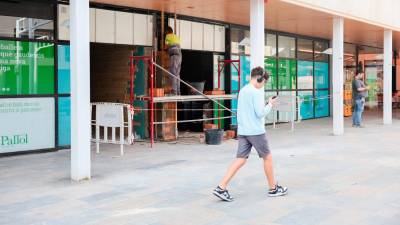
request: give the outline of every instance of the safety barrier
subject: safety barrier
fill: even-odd
[[[92,141],[96,143],[96,152],[99,153],[100,152],[99,147],[100,143],[120,144],[120,155],[124,154],[123,144],[132,144],[133,142],[132,123],[134,112],[129,104],[114,103],[100,102],[95,103],[91,103],[92,131]],[[111,128],[111,139],[108,132]],[[95,131],[95,135],[93,137],[93,130]],[[117,133],[120,136],[117,139]]]
[[[281,95],[276,99],[277,103],[273,110],[274,115],[273,118],[273,127],[276,128],[276,117],[277,119],[276,113],[280,112],[284,112],[289,114],[289,121],[287,121],[291,123],[291,130],[294,131],[294,122],[295,124],[297,109],[296,111],[297,97],[295,96],[283,96]]]

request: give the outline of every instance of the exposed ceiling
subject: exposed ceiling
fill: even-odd
[[[91,2],[153,10],[162,11],[184,15],[248,26],[250,22],[249,15],[249,8],[250,0],[144,0],[92,0]],[[334,15],[295,5],[277,0],[269,0],[265,7],[265,12],[266,16],[265,23],[267,29],[276,30],[285,32],[329,39],[332,37],[332,19]],[[348,42],[361,44],[378,47],[383,47],[383,28],[362,22],[349,19],[345,19],[345,41]],[[394,47],[400,50],[400,32],[394,32]]]

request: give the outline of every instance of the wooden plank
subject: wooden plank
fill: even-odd
[[[157,103],[166,102],[176,102],[195,101],[210,101],[209,99],[201,95],[185,95],[187,96],[182,95],[180,96],[170,96],[156,97],[154,98],[154,102],[159,102]],[[227,95],[208,95],[206,96],[214,100],[230,100],[238,98],[233,94],[229,94]]]

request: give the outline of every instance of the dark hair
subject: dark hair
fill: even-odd
[[[269,76],[268,72],[267,72],[261,67],[256,67],[251,70],[251,78],[258,78],[262,77],[266,82],[269,78]]]
[[[166,30],[166,32],[167,34],[172,33],[173,33],[173,31],[172,27],[168,26]]]

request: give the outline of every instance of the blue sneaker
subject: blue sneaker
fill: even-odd
[[[213,194],[219,198],[224,201],[230,202],[234,200],[232,196],[231,197],[228,191],[229,190],[223,189],[218,186],[218,187],[214,189]]]
[[[288,188],[286,187],[281,186],[277,184],[276,184],[274,189],[270,189],[268,193],[269,196],[272,197],[282,196],[287,194],[288,192]]]

